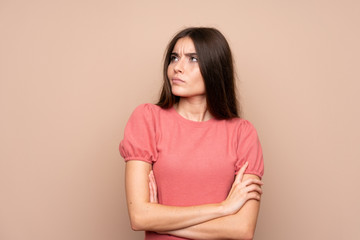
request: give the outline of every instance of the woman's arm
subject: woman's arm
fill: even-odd
[[[131,225],[134,230],[145,230],[150,231],[163,232],[186,228],[192,226],[214,219],[236,213],[244,204],[248,199],[256,199],[261,192],[259,185],[263,183],[257,179],[248,179],[250,180],[235,183],[227,199],[220,203],[209,204],[196,206],[184,207],[167,206],[150,202],[149,185],[149,174],[151,170],[151,165],[142,161],[131,160],[126,163],[126,191],[128,208],[130,217]],[[245,171],[246,166],[242,168],[240,175]]]
[[[223,239],[253,239],[260,205],[260,201],[258,200],[252,199],[247,201],[245,205],[235,214],[226,216],[209,221],[196,225],[190,227],[172,231],[166,232],[168,234],[180,237],[195,239],[204,239],[208,240]],[[243,178],[244,180],[254,178],[259,179],[256,175],[245,174]]]

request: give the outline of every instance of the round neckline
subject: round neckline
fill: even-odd
[[[176,118],[177,118],[182,122],[186,124],[198,127],[202,127],[207,126],[211,124],[217,120],[213,117],[208,120],[204,121],[196,121],[190,120],[184,117],[177,112],[174,106],[173,105],[170,109],[170,110]]]

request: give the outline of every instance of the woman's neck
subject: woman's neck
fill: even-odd
[[[183,117],[189,120],[194,121],[200,122],[202,121],[206,121],[212,118],[212,116],[208,111],[207,109],[206,98],[205,96],[201,97],[200,96],[196,98],[180,98],[179,102],[175,106],[176,111]]]

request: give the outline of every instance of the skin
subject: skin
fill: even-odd
[[[226,199],[219,203],[201,205],[185,207],[167,206],[158,203],[157,198],[156,182],[152,172],[152,165],[143,161],[132,160],[126,162],[126,195],[131,225],[134,230],[153,231],[163,234],[170,234],[176,236],[194,239],[252,239],[254,234],[262,191],[261,186],[263,184],[257,176],[244,173],[247,167],[247,163],[242,167],[237,175]],[[190,38],[186,37],[178,40],[173,50],[172,60],[168,67],[168,76],[174,95],[180,96],[180,101],[175,107],[176,111],[185,118],[194,121],[205,121],[212,118],[206,107],[205,85],[199,68],[198,61],[194,45]]]
[[[236,214],[230,215],[212,220],[196,225],[181,229],[165,232],[158,232],[158,233],[174,235],[175,236],[193,239],[202,239],[206,240],[215,239],[252,239],[254,234],[259,208],[259,201],[250,198],[246,203]],[[158,203],[157,196],[157,188],[155,179],[152,170],[149,175],[150,202]],[[258,179],[257,175],[243,174],[247,166],[246,164],[239,172],[235,180],[230,192],[234,190],[234,185],[239,184],[253,178]],[[242,225],[236,224],[233,223],[240,223]]]
[[[198,62],[198,57],[193,42],[189,37],[185,37],[178,40],[173,49],[170,63],[168,67],[167,73],[171,86],[173,94],[181,97],[179,103],[175,107],[178,113],[189,120],[198,121],[204,121],[208,120],[212,117],[206,109],[206,105],[205,86],[203,78],[201,74]]]

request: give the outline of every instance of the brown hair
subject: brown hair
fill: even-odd
[[[224,36],[216,29],[212,28],[193,27],[191,28],[186,28],[175,35],[168,45],[166,50],[163,68],[163,77],[164,81],[159,100],[157,105],[165,109],[169,108],[179,101],[180,97],[173,95],[171,90],[171,86],[167,74],[167,69],[171,59],[171,54],[176,43],[180,38],[187,37],[191,38],[195,46],[196,51],[199,58],[199,65],[200,71],[204,80],[208,111],[217,119],[228,119],[236,117],[239,117],[238,101],[236,95],[235,78],[232,55],[229,45]]]

